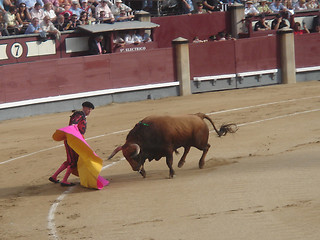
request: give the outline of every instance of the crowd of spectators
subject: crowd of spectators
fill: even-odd
[[[61,31],[76,29],[80,25],[92,24],[113,23],[117,21],[129,21],[134,18],[133,9],[119,0],[0,0],[0,36],[35,33],[44,31],[42,23],[45,19],[48,25],[55,27],[55,36],[59,37]],[[173,0],[178,7],[177,14],[205,14],[223,10],[221,5],[231,5],[237,2],[245,5],[245,17],[256,16],[262,16],[255,31],[281,28],[288,25],[284,20],[297,11],[302,11],[308,9],[315,9],[319,8],[319,0]],[[276,19],[278,22],[274,26],[270,26],[263,20],[264,16],[269,14],[278,14]],[[146,0],[142,2],[142,7],[148,9],[152,6],[152,0]],[[36,23],[41,27],[37,29]]]
[[[175,7],[175,14],[200,14],[226,10],[228,6],[232,5],[236,3],[245,5],[245,16],[256,16],[262,13],[267,14],[278,13],[283,11],[287,11],[291,14],[294,14],[295,11],[300,11],[310,9],[315,9],[319,8],[319,0],[167,0],[166,2],[174,2],[173,6]],[[201,4],[199,9],[199,4]]]
[[[80,0],[80,2],[77,0],[0,0],[0,36],[5,36],[22,34],[41,33],[49,33],[59,39],[60,31],[73,30],[77,28],[77,26],[82,25],[108,23],[113,23],[116,21],[128,21],[133,20],[134,16],[132,9],[123,3],[122,0],[112,0],[114,3],[108,0]]]
[[[195,38],[191,41],[194,43],[200,43],[207,42],[218,41],[235,40],[237,39],[233,38],[232,37],[230,33],[227,33],[223,31],[219,32],[218,34],[209,36],[208,39],[202,39],[204,40],[199,39],[199,37],[198,36],[194,37]]]
[[[277,14],[279,13],[286,12],[290,15],[292,15],[297,11],[302,11],[310,9],[319,9],[319,1],[317,0],[275,0],[271,1],[267,0],[249,0],[245,2],[245,15],[248,16],[256,16],[263,13],[264,14]]]
[[[257,16],[259,17],[259,21],[255,23],[254,27],[254,31],[277,30],[286,27],[290,27],[289,17],[296,12],[303,11],[310,9],[319,9],[319,0],[273,0],[272,2],[268,0],[259,0],[255,2],[251,0],[245,1],[245,15],[247,18]],[[306,23],[303,23],[303,30],[301,30],[301,23],[295,22],[292,27],[295,34],[310,33],[310,30],[317,33],[319,22],[313,25],[311,30],[307,29]],[[271,14],[276,14],[270,25],[266,20],[266,15]]]

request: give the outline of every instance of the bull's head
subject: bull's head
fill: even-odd
[[[121,150],[124,156],[131,166],[134,171],[140,171],[142,163],[140,162],[138,156],[140,152],[140,148],[138,144],[129,144],[127,143],[122,146],[117,147],[109,157],[108,159],[111,159],[115,154]]]

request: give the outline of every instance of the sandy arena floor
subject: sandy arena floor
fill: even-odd
[[[319,240],[320,233],[320,81],[208,93],[189,96],[122,104],[115,104],[96,108],[88,118],[87,141],[100,157],[104,159],[104,168],[101,175],[110,180],[110,185],[99,191],[84,188],[79,185],[79,179],[73,176],[68,179],[78,184],[74,187],[64,188],[48,181],[48,177],[56,170],[65,159],[65,151],[61,142],[54,142],[51,137],[55,130],[67,125],[70,112],[31,117],[0,122],[0,172],[0,239],[57,239],[160,240],[195,240],[199,239],[238,240]],[[183,150],[174,159],[175,179],[168,179],[169,172],[164,159],[145,163],[147,178],[143,179],[138,173],[134,172],[120,153],[110,160],[106,160],[115,147],[124,143],[129,129],[146,116],[154,114],[182,114],[206,112],[219,127],[222,123],[235,122],[240,126],[238,132],[220,138],[211,132],[209,141],[211,145],[204,169],[200,170],[197,165],[202,152],[196,149],[191,150],[183,167],[179,169],[177,164]]]

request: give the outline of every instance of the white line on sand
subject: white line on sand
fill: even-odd
[[[60,195],[51,206],[48,216],[48,225],[49,235],[49,239],[59,239],[56,228],[55,223],[55,213],[57,208],[60,203],[65,197],[68,194],[72,191],[74,187],[69,187],[68,190],[67,190]],[[120,161],[118,161],[109,164],[103,167],[102,170],[104,170],[118,163]],[[121,161],[125,159],[124,157],[119,160]]]

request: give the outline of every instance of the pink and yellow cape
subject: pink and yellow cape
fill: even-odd
[[[78,175],[80,179],[80,184],[85,187],[90,188],[101,189],[105,186],[109,184],[109,181],[100,176],[100,173],[102,169],[102,160],[91,148],[85,140],[79,131],[77,125],[72,125],[56,130],[52,137],[56,141],[62,141],[66,140],[68,145],[79,155],[77,166]]]

